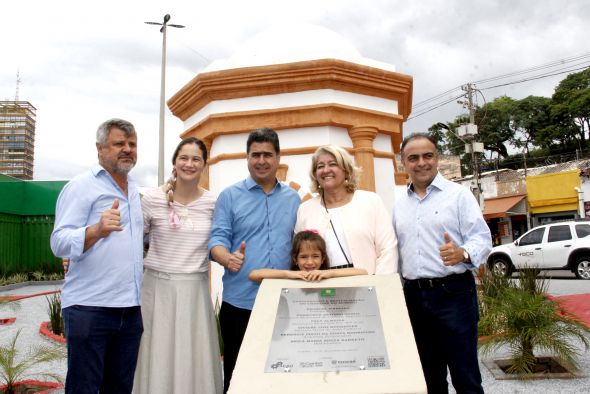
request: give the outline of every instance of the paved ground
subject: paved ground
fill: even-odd
[[[19,303],[19,308],[14,310],[4,306],[0,307],[0,318],[11,317],[18,318],[14,324],[6,326],[0,326],[0,343],[4,343],[15,334],[18,329],[22,329],[19,341],[19,348],[24,349],[41,344],[52,344],[49,340],[40,336],[38,332],[41,323],[48,320],[47,305],[45,296],[22,299]],[[481,369],[486,393],[498,394],[521,393],[558,393],[563,394],[590,393],[590,377],[578,379],[542,380],[530,381],[500,381],[495,379],[482,363]],[[586,313],[586,317],[590,312],[590,281],[577,280],[569,271],[553,271],[549,286],[549,293],[554,296],[564,296],[570,306]],[[11,295],[27,295],[51,291],[59,289],[59,284],[55,285],[28,286],[10,290],[0,289],[0,296]],[[49,364],[38,370],[57,372],[65,377],[66,369],[66,360]],[[582,354],[581,361],[582,372],[586,375],[590,375],[590,351],[580,350]],[[500,358],[506,352],[502,349],[490,356],[482,355],[481,359],[492,358]]]

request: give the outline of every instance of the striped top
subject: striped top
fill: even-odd
[[[145,267],[161,272],[176,273],[186,273],[205,272],[209,271],[208,241],[216,199],[215,193],[205,190],[201,197],[187,205],[183,205],[175,201],[173,205],[176,212],[180,219],[180,225],[174,228],[169,222],[170,209],[164,192],[159,188],[148,189],[142,199],[142,205],[144,221],[144,232],[149,234],[150,247],[144,262]]]

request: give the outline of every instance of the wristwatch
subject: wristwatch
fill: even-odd
[[[470,257],[467,251],[463,249],[463,261],[461,262],[465,263],[469,263],[471,262]]]

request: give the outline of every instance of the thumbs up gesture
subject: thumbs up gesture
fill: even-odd
[[[100,238],[107,237],[111,232],[116,231],[123,231],[120,222],[119,199],[115,198],[111,207],[111,208],[104,211],[98,223],[98,234]]]
[[[246,246],[246,242],[242,241],[240,245],[239,249],[230,254],[227,263],[227,269],[232,272],[237,272],[240,270],[244,260]]]
[[[463,261],[464,258],[463,253],[463,249],[457,246],[452,240],[448,232],[444,232],[444,243],[439,248],[439,252],[444,265],[449,266],[455,265]]]

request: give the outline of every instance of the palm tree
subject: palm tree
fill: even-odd
[[[61,347],[56,346],[52,347],[46,346],[41,346],[29,349],[26,355],[21,358],[16,344],[21,331],[20,328],[7,345],[0,345],[0,384],[5,384],[4,394],[11,394],[15,393],[15,383],[26,378],[26,374],[51,379],[55,381],[62,382],[62,378],[57,374],[49,372],[35,373],[30,372],[33,367],[48,362],[60,360],[66,357],[65,350]]]
[[[559,302],[546,296],[547,283],[544,278],[536,279],[539,271],[534,269],[522,270],[516,284],[508,284],[497,292],[493,297],[484,296],[487,307],[486,313],[481,316],[480,325],[495,332],[481,342],[481,348],[485,353],[504,345],[508,345],[511,364],[506,372],[524,375],[533,373],[534,367],[537,361],[534,352],[535,348],[549,351],[564,364],[573,370],[578,370],[577,358],[579,355],[572,339],[579,340],[587,350],[590,344],[585,335],[590,333],[590,329],[573,315],[560,307]]]

